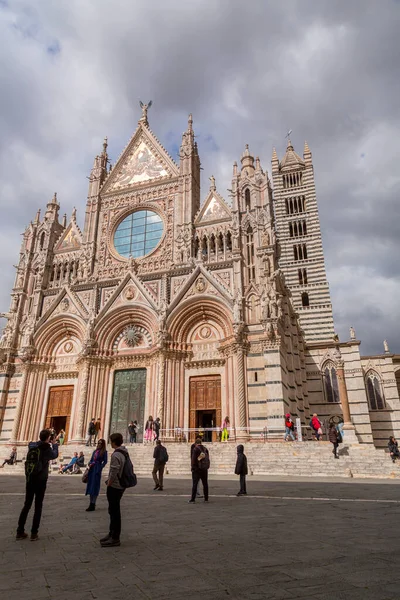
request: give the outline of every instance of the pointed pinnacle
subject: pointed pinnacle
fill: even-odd
[[[107,153],[108,141],[107,135],[104,139],[103,144],[103,155],[105,155]]]
[[[278,161],[278,158],[277,153],[275,147],[273,147],[272,160],[273,161]]]

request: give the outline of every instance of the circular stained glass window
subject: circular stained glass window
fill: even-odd
[[[140,210],[132,213],[125,218],[118,226],[114,235],[114,245],[117,252],[124,257],[128,257],[139,258],[148,254],[155,249],[161,239],[163,232],[163,223],[162,219],[157,213],[147,210]]]

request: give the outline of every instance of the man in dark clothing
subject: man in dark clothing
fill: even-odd
[[[166,463],[168,460],[168,454],[166,448],[162,444],[160,440],[157,440],[153,455],[154,461],[154,465],[152,473],[155,485],[154,490],[163,491],[163,476]]]
[[[34,499],[35,499],[35,507],[31,531],[31,541],[36,541],[38,538],[38,532],[41,518],[42,508],[47,482],[49,470],[49,462],[58,457],[58,444],[53,444],[50,431],[46,429],[40,432],[39,442],[29,442],[27,458],[25,465],[26,479],[26,489],[25,502],[19,518],[16,539],[21,540],[28,537],[24,530],[27,517]]]
[[[96,432],[95,419],[93,418],[90,422],[88,427],[87,438],[86,446],[91,446],[92,444],[92,439],[95,435],[96,437]]]
[[[194,449],[195,449],[197,440],[201,443],[202,443],[202,439],[201,438],[197,438],[195,442],[191,445],[190,454],[190,458],[192,462],[193,453]],[[199,491],[199,482],[197,488],[196,493],[196,497],[199,498],[203,498],[203,496]]]
[[[339,459],[338,451],[339,439],[338,433],[336,427],[334,423],[331,423],[328,434],[329,441],[333,444],[333,448],[332,452],[334,455],[335,459]]]
[[[128,431],[130,439],[130,444],[136,443],[137,433],[137,422],[136,420],[134,421],[130,421],[130,422],[128,426]]]
[[[202,443],[201,439],[197,438],[195,442],[195,446],[192,453],[191,458],[192,482],[192,494],[189,503],[194,503],[196,497],[197,487],[200,480],[202,481],[204,494],[204,501],[208,503],[208,470],[210,466],[210,462],[208,450]]]
[[[155,434],[154,440],[157,441],[159,440],[160,429],[161,425],[160,419],[161,418],[157,417],[153,424],[154,436]]]
[[[248,473],[247,458],[244,452],[244,445],[237,445],[237,460],[235,470],[235,474],[240,475],[240,490],[237,495],[238,496],[247,495],[246,486],[246,476]]]

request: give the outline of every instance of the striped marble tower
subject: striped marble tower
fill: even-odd
[[[279,265],[285,276],[286,282],[291,291],[293,304],[300,317],[301,326],[308,342],[332,340],[334,333],[334,329],[331,300],[325,267],[320,225],[316,195],[311,151],[305,142],[303,160],[295,151],[289,138],[285,155],[280,162],[274,148],[272,159],[272,171],[274,190],[274,202],[276,221],[276,226],[280,247]]]

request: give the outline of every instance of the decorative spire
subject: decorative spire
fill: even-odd
[[[210,191],[216,191],[216,187],[215,178],[212,174],[209,179],[210,179]]]
[[[38,225],[40,222],[40,217],[41,211],[42,210],[38,209],[36,216],[33,223],[36,225]]]
[[[246,144],[244,153],[242,154],[241,159],[242,167],[242,171],[246,168],[252,170],[254,170],[254,158],[250,153],[248,144]]]
[[[188,131],[193,131],[193,118],[191,113],[190,112],[188,119]]]
[[[233,176],[236,177],[238,173],[238,169],[237,168],[238,166],[236,160],[233,164]]]
[[[304,146],[303,157],[306,162],[311,162],[312,156],[312,154],[308,145],[307,141],[305,141]]]
[[[108,143],[108,139],[109,138],[105,137],[103,143],[103,156],[106,156],[107,154]]]
[[[275,147],[273,147],[272,160],[272,162],[277,161],[279,161],[277,153]]]
[[[139,120],[139,124],[143,124],[148,127],[148,119],[147,115],[148,111],[152,105],[152,101],[149,101],[148,104],[145,104],[141,101],[139,101],[140,106],[142,110],[142,115],[140,119]]]
[[[294,150],[293,146],[289,137],[288,136],[287,149],[288,150],[292,150],[292,151]]]
[[[62,226],[65,228],[67,224],[67,216],[68,215],[64,214],[62,222]]]
[[[260,159],[257,155],[256,160],[256,167],[255,165],[256,171],[260,171],[261,170]]]
[[[71,220],[76,221],[76,213],[77,215],[76,207],[74,207],[72,211],[71,218]]]

